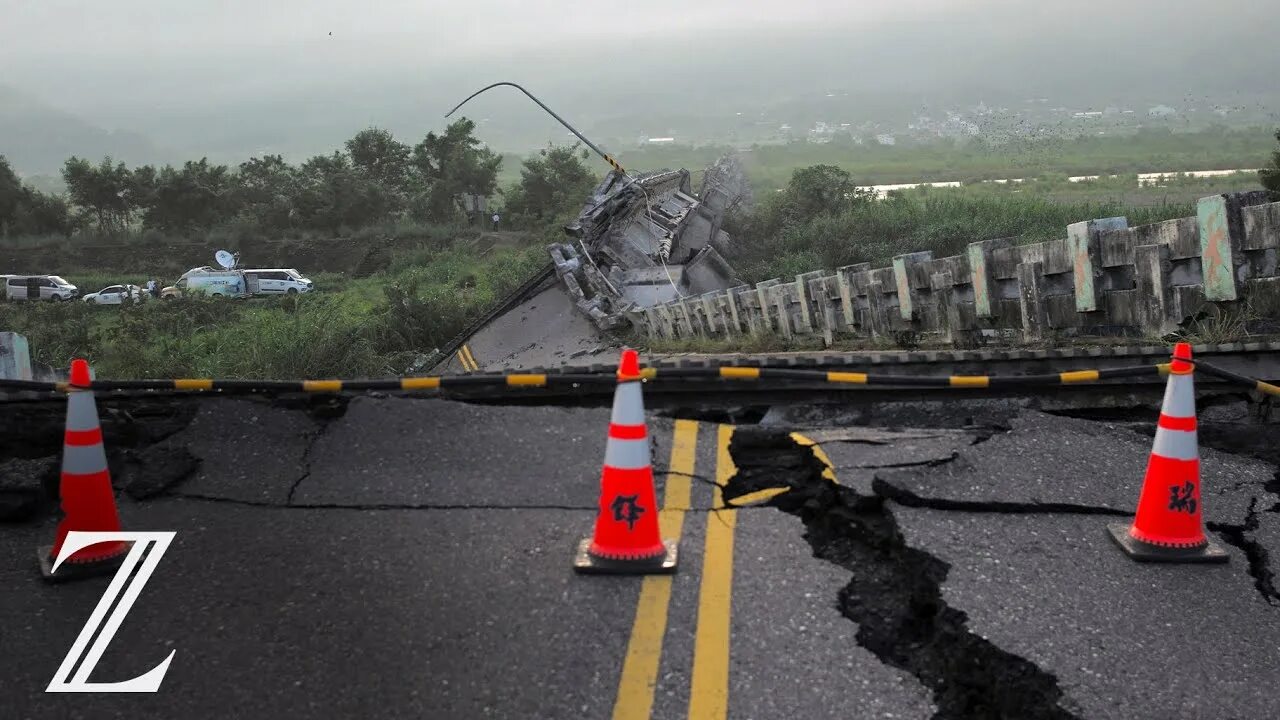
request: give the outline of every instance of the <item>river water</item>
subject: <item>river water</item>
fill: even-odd
[[[1235,170],[1210,170],[1151,172],[1138,174],[1138,185],[1152,185],[1157,184],[1168,178],[1184,175],[1195,177],[1205,177],[1222,176],[1245,172],[1257,172],[1257,169],[1239,169]],[[933,187],[958,187],[962,185],[962,181],[941,181],[937,182],[909,183],[866,186],[859,188],[874,190],[879,197],[884,197],[887,192],[894,190],[908,189],[922,186]],[[1084,175],[1067,178],[1072,182],[1082,182],[1097,179],[1103,176],[1097,175]],[[1002,183],[1017,183],[1024,182],[1024,178],[990,180],[989,182]]]

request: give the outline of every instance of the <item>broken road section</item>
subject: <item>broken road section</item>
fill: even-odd
[[[933,691],[939,718],[982,717],[1162,718],[1195,716],[1260,717],[1273,715],[1280,706],[1273,691],[1274,668],[1280,666],[1280,612],[1258,588],[1258,555],[1233,545],[1227,566],[1150,565],[1132,562],[1107,537],[1106,524],[1134,509],[1151,445],[1150,437],[1104,424],[1028,412],[1011,420],[1010,429],[978,444],[958,447],[956,459],[897,470],[875,469],[874,492],[837,485],[822,477],[823,463],[783,428],[739,428],[732,451],[739,473],[730,483],[729,497],[777,485],[792,487],[769,504],[799,518],[815,555],[847,570],[852,578],[836,598],[841,612],[858,626],[857,643],[891,666],[905,669]],[[1263,548],[1278,540],[1270,509],[1278,499],[1266,488],[1276,469],[1262,462],[1202,448],[1206,518],[1240,527],[1245,538]],[[885,445],[827,440],[822,449],[855,467],[863,450],[878,452],[877,462],[895,459]],[[902,448],[919,441],[918,436],[902,438]]]

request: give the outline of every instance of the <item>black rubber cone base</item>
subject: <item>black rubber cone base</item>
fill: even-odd
[[[1124,552],[1137,562],[1192,563],[1228,563],[1229,554],[1219,545],[1210,540],[1205,547],[1188,549],[1161,547],[1142,542],[1132,537],[1129,533],[1131,525],[1127,523],[1112,523],[1107,526],[1109,534]]]
[[[53,545],[39,547],[37,551],[41,573],[45,581],[53,583],[65,582],[115,574],[128,554],[132,542],[126,542],[124,550],[117,555],[103,560],[88,562],[78,562],[64,561],[59,567],[57,573],[53,572]]]
[[[596,557],[588,553],[592,538],[585,538],[579,544],[574,561],[574,571],[583,574],[616,574],[633,575],[674,574],[677,568],[678,543],[674,540],[663,540],[666,551],[665,555],[651,560],[614,560]]]

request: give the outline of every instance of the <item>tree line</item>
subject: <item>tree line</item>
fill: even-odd
[[[580,205],[595,179],[578,147],[553,146],[524,161],[519,183],[500,191],[497,177],[504,159],[475,138],[475,123],[465,117],[411,145],[399,141],[387,130],[373,127],[362,130],[329,155],[318,155],[294,166],[278,155],[255,156],[235,167],[211,163],[205,158],[176,166],[127,166],[108,157],[96,163],[77,157],[68,158],[62,170],[66,196],[45,194],[23,184],[0,154],[0,237],[28,235],[72,235],[83,230],[110,236],[137,229],[187,236],[234,224],[265,233],[300,231],[334,233],[402,220],[425,223],[448,224],[477,220],[478,199],[498,197],[507,227],[528,227],[546,224]]]

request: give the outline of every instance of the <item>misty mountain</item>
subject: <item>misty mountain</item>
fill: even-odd
[[[107,155],[130,164],[154,162],[163,155],[147,138],[135,132],[106,130],[74,115],[54,108],[32,95],[0,84],[0,153],[6,156],[17,171],[24,176],[57,174],[68,156],[76,155],[96,160]]]
[[[208,22],[168,17],[163,31],[100,47],[82,43],[70,54],[36,44],[19,51],[0,34],[0,61],[11,68],[5,80],[48,105],[16,113],[0,98],[0,147],[23,172],[40,172],[73,153],[176,162],[206,156],[215,162],[236,163],[255,155],[278,153],[293,161],[331,151],[364,126],[383,126],[408,143],[446,125],[445,113],[474,90],[501,79],[523,84],[600,145],[621,150],[643,137],[674,136],[682,142],[736,142],[759,135],[760,128],[869,121],[901,126],[920,115],[944,116],[947,109],[978,104],[1019,108],[1031,97],[1075,111],[1219,103],[1250,107],[1255,118],[1277,118],[1280,88],[1272,78],[1280,60],[1280,13],[1264,11],[1256,0],[1222,0],[1209,6],[1183,0],[1080,0],[1062,5],[996,0],[905,0],[890,7],[838,2],[794,3],[794,14],[785,2],[745,15],[729,2],[716,11],[656,0],[641,11],[599,6],[585,14],[553,0],[510,10],[511,20],[494,10],[455,12],[409,2],[345,25],[289,13],[292,0],[281,0],[257,23],[241,3],[217,17],[229,35],[201,35]],[[477,120],[479,138],[500,151],[524,152],[551,142],[573,142],[569,133],[513,88],[496,88],[457,112]],[[345,5],[322,2],[314,12],[356,12]],[[635,27],[639,16],[660,18],[644,34]]]

